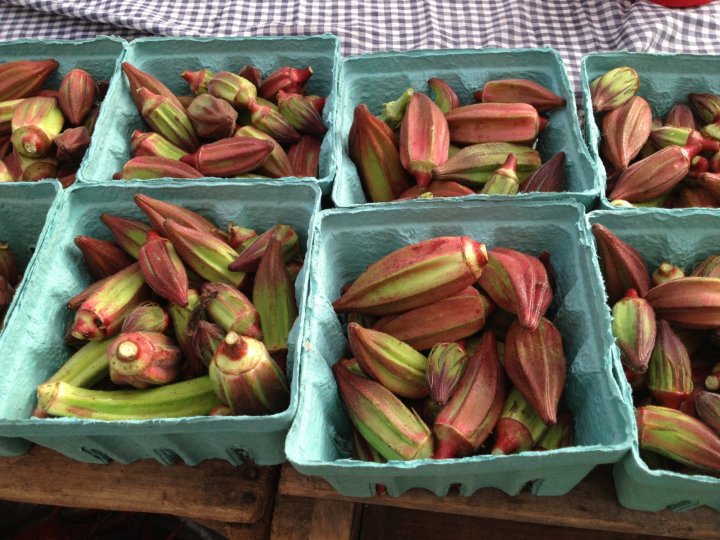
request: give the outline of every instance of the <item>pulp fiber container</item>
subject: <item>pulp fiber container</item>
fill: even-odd
[[[324,192],[329,193],[336,169],[336,149],[333,143],[337,102],[336,81],[339,68],[339,40],[331,34],[308,37],[176,38],[140,38],[128,43],[122,60],[156,77],[177,95],[192,95],[187,83],[180,77],[184,70],[195,71],[206,67],[214,71],[231,71],[237,74],[246,63],[257,66],[265,77],[284,65],[299,68],[311,66],[314,71],[307,84],[307,93],[327,96],[323,117],[328,130],[322,144],[318,179],[314,179]],[[113,112],[98,124],[101,137],[91,146],[89,156],[79,173],[81,182],[109,181],[131,157],[130,139],[134,130],[149,130],[132,100],[127,79],[118,65],[117,82],[108,92],[106,100]]]
[[[105,463],[111,460],[127,463],[146,458],[154,458],[162,463],[171,463],[179,459],[190,465],[218,457],[236,465],[249,457],[261,466],[284,462],[284,440],[297,407],[299,366],[296,360],[296,329],[304,316],[305,274],[301,274],[296,283],[296,296],[300,315],[290,336],[288,358],[291,398],[288,409],[277,414],[262,416],[227,416],[128,421],[106,421],[70,418],[37,419],[29,417],[36,402],[36,386],[50,377],[72,353],[64,344],[62,336],[75,314],[65,306],[68,299],[85,288],[92,281],[73,240],[79,233],[110,240],[110,233],[98,218],[103,211],[144,220],[144,216],[134,203],[133,195],[138,192],[192,209],[222,226],[232,219],[236,224],[264,231],[281,222],[295,227],[304,250],[312,217],[319,206],[320,190],[311,182],[290,181],[281,187],[274,183],[258,182],[251,185],[198,181],[184,184],[164,182],[131,186],[117,183],[101,187],[82,185],[72,187],[52,214],[52,225],[43,237],[43,250],[38,254],[35,272],[30,276],[22,299],[0,342],[4,351],[0,382],[0,437],[19,437],[53,449],[79,461]]]
[[[513,495],[529,485],[536,495],[562,495],[576,485],[597,464],[618,461],[631,446],[630,405],[617,383],[623,372],[616,356],[610,354],[611,339],[608,310],[603,302],[601,278],[584,221],[582,205],[570,202],[553,203],[500,201],[496,203],[458,200],[438,201],[429,208],[410,203],[323,211],[314,222],[310,255],[311,274],[304,322],[300,336],[302,365],[299,409],[285,445],[288,459],[302,474],[322,476],[344,496],[365,497],[375,495],[377,485],[384,485],[392,497],[414,488],[425,488],[442,497],[455,483],[465,497],[483,487],[495,487]],[[554,322],[562,333],[569,368],[564,400],[575,417],[576,437],[574,446],[547,452],[530,452],[506,456],[482,455],[449,460],[394,461],[380,465],[351,459],[351,424],[339,396],[330,367],[346,354],[347,340],[331,302],[340,296],[341,287],[357,278],[368,266],[394,250],[414,242],[444,235],[466,235],[486,243],[488,250],[499,245],[535,255],[549,250],[557,275],[558,288],[551,309],[555,313]]]
[[[49,181],[43,181],[35,183],[0,183],[0,242],[6,242],[16,259],[19,273],[23,276],[5,316],[5,325],[7,325],[12,313],[21,301],[22,294],[35,268],[33,262],[49,212],[58,194],[60,187],[57,182]],[[0,331],[4,327],[0,322]]]
[[[695,265],[711,255],[719,253],[720,232],[720,215],[710,210],[690,209],[684,210],[639,209],[592,212],[588,218],[590,224],[599,223],[609,228],[613,233],[636,249],[642,256],[650,273],[664,261],[670,261],[689,273]],[[701,505],[706,505],[720,511],[720,479],[702,474],[690,475],[659,469],[651,470],[639,455],[637,425],[633,414],[632,419],[632,448],[622,461],[616,464],[614,470],[615,483],[619,502],[627,508],[649,511],[658,511],[666,508],[684,510]],[[624,379],[620,384],[628,402],[632,399],[631,388]],[[613,343],[613,348],[619,356],[619,350]]]
[[[600,205],[602,209],[615,209],[606,196],[607,175],[599,153],[601,121],[596,121],[592,108],[590,84],[594,79],[617,67],[628,66],[636,70],[640,78],[640,86],[637,94],[647,100],[653,112],[653,118],[663,119],[676,103],[688,103],[688,93],[720,93],[720,79],[717,75],[720,65],[720,56],[681,54],[644,53],[624,52],[608,52],[606,53],[594,53],[583,57],[581,63],[581,82],[585,115],[585,138],[598,172],[600,185]]]
[[[0,183],[0,241],[7,242],[16,259],[19,273],[23,276],[16,290],[10,305],[5,315],[4,323],[0,322],[0,343],[7,327],[11,326],[15,311],[22,313],[24,306],[34,301],[33,295],[27,296],[25,292],[28,283],[37,270],[35,259],[44,237],[42,233],[47,223],[51,221],[48,217],[52,207],[63,194],[58,195],[60,184],[55,181],[42,181],[35,183]],[[24,453],[27,447],[27,442],[17,439],[0,437],[0,456]],[[13,373],[0,369],[0,380],[14,377]]]
[[[44,88],[57,90],[64,76],[71,70],[75,68],[80,68],[91,74],[95,81],[105,80],[110,81],[116,74],[125,41],[120,38],[108,36],[102,36],[91,39],[81,40],[43,40],[25,39],[0,42],[0,63],[21,60],[33,60],[54,59],[58,61],[59,66],[43,85]],[[96,125],[98,125],[106,108],[103,103],[100,108],[100,116]],[[90,140],[95,141],[98,135],[97,128]],[[87,151],[83,163],[87,161],[90,151]]]
[[[469,196],[473,199],[511,199],[521,201],[550,201],[558,199],[574,199],[589,208],[593,205],[599,192],[599,184],[593,162],[582,141],[574,97],[561,57],[557,51],[549,48],[540,49],[426,50],[375,53],[343,59],[340,79],[340,102],[338,128],[340,149],[337,175],[332,194],[336,206],[343,207],[367,203],[356,168],[348,153],[348,134],[352,125],[354,109],[361,103],[365,103],[373,114],[380,114],[383,103],[395,100],[409,87],[433,97],[426,82],[433,77],[442,78],[454,89],[463,105],[475,103],[473,92],[482,88],[487,81],[504,78],[527,78],[543,85],[568,101],[565,106],[548,112],[550,121],[538,139],[537,148],[544,162],[560,151],[566,152],[566,191],[555,193],[534,193],[511,196],[487,195]]]

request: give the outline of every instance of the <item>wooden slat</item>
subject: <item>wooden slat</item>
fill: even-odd
[[[262,518],[253,523],[233,523],[203,519],[195,519],[194,521],[223,535],[228,540],[270,540],[270,530],[274,508],[275,494],[275,490],[272,491],[266,502]],[[277,467],[273,469],[275,480],[273,484],[276,488],[277,473],[280,470]]]
[[[235,468],[225,461],[213,460],[191,467],[180,464],[165,466],[153,460],[144,460],[128,465],[113,463],[106,465],[87,464],[74,461],[48,449],[35,446],[27,455],[10,458],[0,458],[0,499],[5,500],[72,507],[160,513],[234,523],[253,523],[263,518],[267,504],[271,505],[277,477],[277,468],[258,467],[249,463]]]
[[[276,497],[271,527],[271,540],[306,540],[309,538],[311,523],[310,517],[314,508],[315,500],[302,497],[285,497],[278,494]]]
[[[47,449],[35,447],[25,456],[0,459],[0,500],[4,500],[74,507],[164,513],[199,519],[236,523],[256,523],[263,519],[264,526],[222,528],[229,538],[261,538],[267,536],[267,525],[272,507],[277,468],[265,468],[248,465],[234,467],[223,461],[208,461],[194,468],[183,465],[164,466],[151,460],[130,464],[93,465],[76,462]],[[610,467],[600,467],[566,497],[536,497],[525,493],[512,498],[497,490],[485,489],[468,498],[451,496],[440,499],[428,492],[416,489],[398,498],[382,497],[355,500],[338,495],[323,479],[302,476],[286,464],[283,469],[272,526],[273,538],[356,538],[359,511],[351,503],[379,505],[492,519],[636,534],[705,539],[720,537],[720,514],[704,507],[683,512],[642,513],[624,509],[616,502]],[[276,527],[283,510],[281,501],[293,506],[292,519],[285,519],[287,530],[295,529],[296,536],[284,535]]]
[[[433,540],[439,538],[457,539],[478,538],[485,540],[505,540],[517,538],[537,540],[608,540],[665,540],[665,537],[618,533],[614,532],[562,527],[532,523],[503,521],[491,519],[406,509],[386,506],[367,505],[363,508],[360,540]]]
[[[434,512],[465,515],[486,518],[626,533],[700,539],[718,538],[720,529],[720,514],[708,508],[698,508],[684,512],[666,511],[651,513],[627,510],[617,503],[610,466],[599,467],[577,487],[564,497],[538,497],[525,492],[513,498],[496,489],[482,489],[470,497],[451,495],[440,499],[426,490],[413,490],[397,498],[387,496],[355,499],[341,496],[322,478],[303,476],[286,464],[282,469],[279,490],[280,495],[351,501],[374,505],[385,505]]]
[[[355,504],[350,502],[330,500],[316,500],[314,506],[309,538],[313,540],[352,540],[355,536]]]
[[[278,495],[276,499],[271,529],[271,540],[356,540],[359,530],[359,506],[349,502],[328,500],[318,500],[300,497],[287,497]]]
[[[227,540],[267,540],[269,537],[269,524],[261,520],[255,523],[231,523],[216,521],[211,521],[199,519],[195,519],[196,522],[221,534]]]

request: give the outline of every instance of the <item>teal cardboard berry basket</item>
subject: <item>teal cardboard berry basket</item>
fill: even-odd
[[[92,280],[72,239],[79,234],[110,240],[110,233],[98,218],[104,212],[140,219],[144,216],[133,200],[134,193],[141,193],[192,209],[223,226],[229,221],[263,231],[279,223],[289,224],[297,230],[303,251],[306,244],[312,218],[319,206],[320,190],[313,182],[291,181],[281,187],[274,183],[258,182],[251,185],[223,182],[194,181],[186,184],[167,182],[139,185],[116,183],[99,186],[78,185],[67,190],[63,199],[53,212],[50,225],[43,235],[43,247],[37,254],[34,271],[28,278],[22,298],[0,341],[6,352],[0,360],[0,373],[11,375],[0,379],[0,437],[16,437],[48,447],[79,461],[102,463],[114,460],[125,464],[150,457],[166,464],[181,460],[190,466],[214,457],[235,464],[249,458],[261,466],[284,462],[284,441],[297,406],[299,369],[295,336],[304,312],[306,272],[301,273],[296,282],[296,297],[300,314],[289,339],[288,365],[291,399],[287,410],[264,416],[225,416],[126,421],[105,421],[71,418],[30,418],[36,402],[36,387],[54,373],[71,354],[63,339],[68,324],[75,315],[66,306],[68,299],[84,289]],[[0,456],[8,450],[0,447]]]
[[[216,71],[232,71],[236,73],[247,63],[257,66],[265,77],[282,66],[302,68],[310,66],[314,72],[307,83],[307,93],[327,96],[323,118],[328,131],[323,140],[320,157],[319,178],[313,179],[324,192],[329,192],[336,170],[336,151],[333,143],[337,104],[336,89],[339,66],[339,40],[330,34],[316,36],[213,38],[138,38],[127,45],[122,60],[156,77],[178,95],[193,94],[180,75],[185,70],[195,71],[206,67]],[[79,180],[85,183],[110,180],[131,157],[130,139],[134,130],[148,130],[132,99],[126,77],[118,66],[116,84],[109,90],[106,100],[113,113],[98,122],[99,139],[91,146],[87,160],[80,169]]]
[[[620,209],[612,211],[596,211],[588,215],[589,224],[599,223],[607,227],[621,239],[636,249],[642,256],[650,272],[667,260],[689,272],[695,265],[711,255],[720,253],[720,214],[711,210],[692,209],[674,210],[652,209]],[[632,449],[614,468],[615,484],[619,502],[626,508],[649,511],[659,511],[663,509],[686,510],[703,504],[720,511],[720,479],[699,472],[691,475],[660,469],[651,469],[641,456],[638,441],[637,425],[633,414],[632,418]],[[627,400],[632,400],[631,390],[627,380],[620,383]],[[619,349],[613,344],[619,357]]]
[[[0,323],[0,330],[8,324],[14,311],[19,303],[27,282],[33,274],[35,254],[40,246],[42,234],[50,211],[58,195],[60,188],[58,182],[48,181],[42,181],[35,183],[0,183],[0,242],[7,243],[17,262],[19,273],[22,277],[11,302],[5,315],[4,324]]]
[[[427,82],[430,78],[438,77],[444,80],[454,89],[463,105],[474,103],[473,92],[482,88],[487,81],[504,78],[526,78],[543,85],[568,101],[565,106],[549,111],[549,124],[539,136],[537,147],[544,163],[559,151],[566,152],[566,191],[554,193],[533,193],[505,196],[469,195],[470,199],[483,200],[551,201],[561,199],[573,199],[591,209],[599,193],[599,184],[593,162],[582,141],[574,98],[561,57],[557,51],[549,48],[533,49],[488,49],[392,51],[345,58],[342,63],[340,79],[340,103],[337,126],[339,150],[338,172],[331,196],[336,206],[345,207],[368,203],[360,179],[348,152],[348,136],[356,106],[365,103],[372,113],[378,115],[384,102],[396,100],[408,87],[431,96]]]
[[[15,311],[22,311],[25,305],[33,302],[33,295],[26,296],[25,291],[36,270],[35,261],[44,236],[43,231],[51,221],[48,217],[52,208],[62,196],[59,183],[55,181],[43,181],[35,183],[0,183],[0,241],[7,243],[16,259],[18,270],[22,277],[4,317],[4,321],[0,322],[0,341],[8,326],[12,325]],[[14,455],[25,452],[27,442],[17,439],[0,437],[0,455]],[[17,373],[9,370],[0,370],[0,386],[10,388]]]
[[[581,79],[583,108],[585,112],[584,125],[586,142],[598,171],[600,184],[600,207],[607,210],[616,208],[606,196],[607,176],[606,170],[600,156],[599,146],[601,137],[600,124],[593,113],[590,89],[591,82],[608,71],[617,67],[628,66],[634,69],[640,77],[640,86],[637,94],[647,100],[653,112],[653,118],[663,118],[677,102],[687,103],[689,93],[720,93],[720,79],[717,75],[720,65],[720,56],[703,55],[621,52],[607,52],[587,55],[581,59]]]
[[[101,36],[93,39],[77,40],[46,40],[24,39],[0,42],[0,63],[21,60],[32,60],[55,59],[59,64],[58,68],[46,81],[43,88],[57,89],[64,76],[72,69],[79,68],[84,70],[91,74],[95,81],[109,81],[112,85],[112,80],[117,71],[123,51],[125,40],[109,36]],[[100,111],[100,117],[106,108],[101,104]],[[91,141],[95,141],[97,130],[91,136]],[[87,160],[89,152],[87,152],[83,161]]]
[[[310,275],[306,314],[299,338],[301,354],[300,403],[285,446],[288,459],[301,474],[322,476],[344,496],[372,497],[380,484],[394,497],[412,488],[425,488],[442,497],[454,485],[459,485],[459,493],[466,496],[483,487],[494,487],[515,495],[527,486],[537,495],[560,495],[569,491],[597,464],[618,461],[631,445],[630,404],[616,382],[623,374],[617,357],[611,354],[610,314],[603,302],[601,279],[584,219],[582,206],[572,202],[551,203],[503,201],[496,202],[453,200],[422,206],[410,202],[322,211],[315,220],[309,257]],[[554,323],[562,332],[569,373],[563,398],[575,417],[576,438],[573,446],[546,452],[528,452],[506,456],[479,455],[460,459],[396,461],[380,464],[351,459],[351,423],[340,400],[330,366],[345,356],[347,341],[331,302],[339,297],[341,288],[356,278],[370,264],[398,248],[425,239],[449,235],[465,235],[486,243],[488,250],[498,245],[536,255],[547,249],[557,274],[557,289],[553,303]]]

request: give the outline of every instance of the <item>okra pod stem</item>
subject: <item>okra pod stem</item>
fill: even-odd
[[[91,387],[108,375],[108,368],[107,349],[109,345],[115,338],[104,339],[106,340],[89,342],[71,356],[60,369],[47,380],[44,384],[57,382],[61,381],[77,387],[84,388]]]
[[[61,381],[43,384],[38,387],[38,406],[51,416],[77,417],[111,421],[185,417],[207,415],[213,408],[223,404],[213,390],[209,377],[205,376],[161,387],[143,390],[126,390],[102,391],[79,388]]]
[[[108,375],[109,367],[107,353],[107,348],[115,338],[110,338],[100,341],[93,341],[89,342],[76,352],[47,380],[43,384],[62,382],[81,388],[88,388],[93,386]],[[38,404],[31,415],[42,417],[47,415]]]

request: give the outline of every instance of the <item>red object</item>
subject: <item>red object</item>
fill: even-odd
[[[673,8],[683,8],[694,7],[710,3],[713,0],[649,0],[652,2],[666,7]]]

